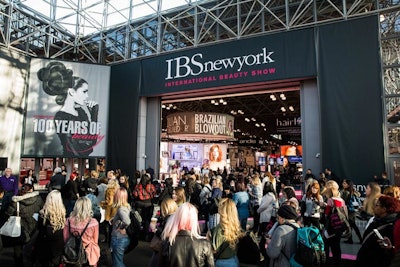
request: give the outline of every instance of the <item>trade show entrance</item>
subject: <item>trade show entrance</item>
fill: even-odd
[[[292,176],[302,171],[305,161],[308,167],[317,171],[321,170],[318,153],[320,153],[319,130],[319,106],[316,81],[292,81],[287,82],[243,85],[229,88],[204,90],[184,94],[177,93],[163,96],[159,99],[161,115],[161,121],[159,151],[159,167],[160,177],[169,177],[174,170],[183,168],[192,169],[199,172],[210,167],[210,148],[216,143],[222,150],[222,159],[225,167],[231,170],[240,170],[253,168],[259,171],[266,171],[275,172],[285,168],[291,172]],[[232,134],[228,135],[206,132],[210,127],[206,125],[197,125],[198,131],[182,130],[182,120],[190,117],[194,112],[196,117],[214,114],[226,115],[233,120]],[[147,110],[151,110],[152,102],[149,98]],[[211,119],[204,122],[210,124],[219,122]],[[304,148],[304,143],[310,143],[309,148]],[[152,119],[150,115],[146,122],[151,123]],[[190,122],[184,121],[188,124],[197,122]],[[225,128],[229,130],[228,123]],[[305,122],[304,117],[308,118]]]

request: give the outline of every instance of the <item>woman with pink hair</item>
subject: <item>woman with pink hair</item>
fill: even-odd
[[[188,266],[195,267],[214,267],[214,259],[210,241],[200,235],[200,231],[198,221],[198,212],[195,206],[187,202],[180,206],[176,212],[168,220],[162,234],[162,239],[167,241],[164,244],[163,253],[162,266],[184,267]]]

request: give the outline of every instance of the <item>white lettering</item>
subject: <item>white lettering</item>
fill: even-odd
[[[203,54],[199,53],[195,54],[189,58],[188,56],[183,56],[172,59],[166,60],[167,66],[167,76],[164,80],[169,80],[177,78],[181,78],[186,77],[190,75],[195,76],[203,74],[201,73],[218,71],[224,69],[232,69],[236,68],[235,72],[236,71],[240,72],[245,66],[250,66],[267,64],[275,62],[275,61],[272,57],[274,53],[273,51],[268,51],[266,47],[262,48],[262,53],[254,54],[250,54],[242,56],[237,56],[229,58],[215,59],[217,60],[211,61],[201,62],[200,59],[203,59]],[[173,65],[175,62],[175,73],[173,73]]]

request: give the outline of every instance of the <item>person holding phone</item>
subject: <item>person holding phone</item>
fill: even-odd
[[[389,266],[394,256],[394,252],[384,247],[384,242],[387,246],[393,244],[394,238],[394,224],[397,219],[397,213],[400,212],[400,201],[391,196],[383,195],[378,198],[374,208],[374,219],[367,228],[364,233],[362,246],[358,252],[355,267],[374,266],[378,266],[380,267]],[[382,237],[386,237],[386,243],[385,239]]]
[[[381,248],[385,249],[389,252],[392,252],[394,255],[390,265],[390,267],[395,267],[400,266],[400,252],[399,245],[395,246],[397,240],[396,239],[396,233],[397,233],[395,229],[394,231],[394,245],[388,237],[383,237],[380,235],[383,238],[379,238],[378,242],[381,247]],[[399,238],[397,238],[398,239],[400,239],[400,236]]]

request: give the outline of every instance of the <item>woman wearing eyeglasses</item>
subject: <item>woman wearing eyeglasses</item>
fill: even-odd
[[[379,232],[381,236],[389,239],[392,245],[394,242],[394,225],[400,211],[400,201],[390,196],[383,195],[378,198],[373,209],[374,211],[374,218],[365,231],[363,237],[363,243],[357,255],[356,263],[355,267],[370,266],[378,266],[380,267],[389,266],[394,256],[394,250],[388,250],[381,246],[379,242],[380,237],[374,232],[374,228]]]

